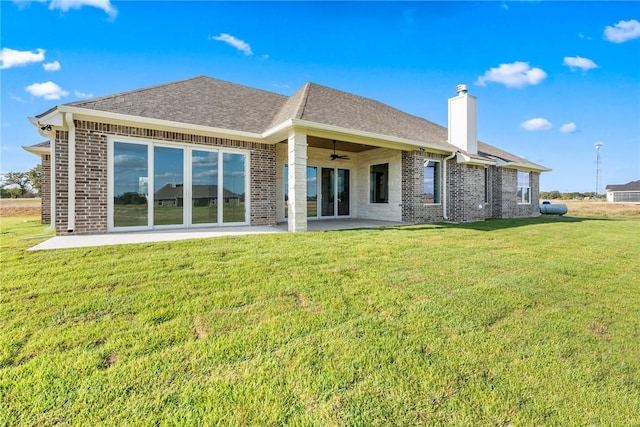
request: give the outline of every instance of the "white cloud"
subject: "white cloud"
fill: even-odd
[[[534,118],[524,122],[519,125],[523,128],[528,131],[538,131],[547,130],[552,128],[552,124],[547,120],[543,118]]]
[[[49,71],[52,72],[57,71],[61,69],[61,64],[57,61],[53,61],[55,62],[45,63],[44,62],[43,67],[45,71]]]
[[[575,57],[564,57],[563,64],[564,65],[569,67],[573,70],[579,68],[586,72],[587,70],[598,68],[598,66],[595,62],[590,59],[577,56]]]
[[[634,19],[627,21],[622,20],[613,26],[607,26],[604,31],[604,38],[609,41],[615,43],[622,43],[633,39],[640,38],[640,22]]]
[[[53,82],[49,81],[44,83],[35,83],[26,87],[25,90],[32,95],[37,97],[41,97],[47,100],[57,100],[63,97],[66,97],[69,93]]]
[[[247,57],[253,55],[253,53],[249,44],[231,35],[222,32],[219,36],[213,36],[209,38],[212,40],[221,41],[226,43],[235,48],[239,51],[244,53]]]
[[[86,93],[75,90],[74,93],[74,94],[77,98],[81,98],[85,99],[94,97],[92,93]]]
[[[501,64],[497,67],[491,68],[476,80],[475,84],[481,86],[486,86],[487,82],[503,83],[506,87],[513,88],[539,84],[547,76],[546,72],[539,68],[531,68],[529,64],[524,62],[517,61],[509,64]]]
[[[574,133],[578,131],[577,127],[574,122],[570,122],[565,124],[564,124],[560,127],[559,131],[563,133]]]
[[[66,12],[71,9],[79,9],[85,6],[95,7],[104,11],[111,18],[115,18],[118,12],[116,8],[111,4],[110,0],[52,0],[49,6],[50,10],[58,9],[64,12]]]
[[[42,62],[45,58],[45,50],[41,49],[37,49],[36,52],[26,51],[20,51],[8,48],[3,48],[0,52],[0,69],[5,69],[20,66],[24,66],[30,63]]]

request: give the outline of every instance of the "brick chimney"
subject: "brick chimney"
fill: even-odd
[[[456,87],[457,96],[453,97],[448,100],[448,142],[470,154],[477,154],[478,150],[477,137],[477,98],[468,94],[467,85],[461,84]]]

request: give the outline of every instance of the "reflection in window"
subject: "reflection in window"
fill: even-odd
[[[388,175],[389,163],[373,165],[370,168],[370,203],[388,203],[388,183],[389,177]]]
[[[245,167],[246,155],[242,154],[228,153],[223,153],[223,188],[222,192],[223,212],[223,222],[227,223],[232,222],[246,222],[245,207]]]
[[[129,143],[115,142],[113,159],[114,177],[114,205],[113,218],[115,227],[142,226],[148,226],[148,149],[146,145]]]
[[[424,175],[423,182],[423,198],[422,203],[427,204],[436,204],[441,203],[441,162],[430,160],[425,160],[423,168]]]
[[[183,224],[184,186],[183,175],[183,149],[178,148],[158,147],[154,147],[154,208],[153,221],[154,225],[170,225]]]
[[[518,203],[525,204],[531,204],[530,173],[528,172],[517,171],[517,199]]]
[[[197,224],[218,223],[218,151],[206,151],[192,150],[192,224]]]

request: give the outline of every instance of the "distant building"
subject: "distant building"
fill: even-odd
[[[608,185],[606,189],[607,202],[622,203],[640,203],[640,180],[636,180],[622,185]]]

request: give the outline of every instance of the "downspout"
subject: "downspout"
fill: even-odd
[[[55,179],[56,175],[55,172],[56,168],[55,161],[55,137],[51,137],[50,140],[50,190],[50,226],[44,230],[47,232],[55,230],[56,216],[56,192]]]
[[[447,161],[452,159],[456,156],[457,152],[453,152],[449,157],[444,158],[443,163],[443,191],[442,198],[443,214],[443,218],[445,221],[449,220],[447,205]]]
[[[67,232],[73,232],[75,228],[75,208],[76,202],[75,198],[76,156],[75,126],[72,113],[67,112],[64,116],[65,117],[65,121],[68,127],[68,208],[68,219]]]

